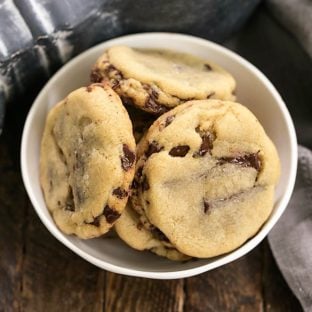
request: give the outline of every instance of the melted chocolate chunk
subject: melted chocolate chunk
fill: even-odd
[[[103,78],[101,74],[99,69],[95,69],[91,71],[90,78],[91,82],[101,82]]]
[[[190,149],[191,148],[187,145],[181,145],[179,146],[174,147],[169,151],[169,155],[173,156],[174,157],[183,157],[187,154]]]
[[[204,205],[204,213],[207,213],[208,212],[210,207],[209,202],[204,199],[203,201]]]
[[[88,92],[92,92],[92,85],[90,85],[86,87],[86,91]]]
[[[114,74],[116,79],[119,80],[123,79],[123,75],[116,67],[111,64],[105,68],[105,72],[108,76],[111,72],[115,72]]]
[[[150,228],[151,233],[155,236],[158,240],[163,241],[169,242],[169,240],[163,232],[153,225],[151,225]]]
[[[116,80],[113,80],[111,83],[111,87],[114,91],[115,90],[118,88],[119,88],[120,84],[120,82]]]
[[[194,157],[204,156],[208,151],[211,155],[211,151],[213,147],[213,142],[215,139],[215,134],[206,130],[204,130],[200,129],[200,126],[197,126],[195,129],[196,132],[199,133],[200,137],[202,138],[202,142],[198,152],[194,153],[193,156]]]
[[[128,171],[133,165],[135,161],[135,153],[130,150],[127,144],[123,144],[123,152],[124,156],[121,157],[121,162],[122,168],[126,171]]]
[[[208,152],[210,153],[213,147],[214,136],[213,135],[209,133],[204,133],[206,134],[201,135],[202,141],[201,145],[198,151],[199,152],[194,153],[193,157],[202,156],[203,156]]]
[[[112,194],[116,196],[117,198],[122,199],[128,196],[128,192],[124,189],[120,187],[119,187],[115,189],[114,189],[112,193]]]
[[[147,151],[146,150],[145,154],[147,158],[151,156],[152,154],[160,152],[163,148],[164,147],[160,146],[159,145],[156,141],[152,141],[149,145]]]
[[[133,190],[138,189],[139,184],[138,183],[135,179],[132,181],[131,189],[135,189]]]
[[[167,117],[164,124],[164,127],[166,127],[171,124],[175,117],[175,115],[171,115]]]
[[[159,96],[158,92],[153,89],[151,89],[150,93],[149,93],[151,98],[154,100],[157,100]]]
[[[261,167],[261,162],[258,155],[259,151],[258,153],[254,153],[241,156],[233,157],[223,157],[219,159],[219,164],[229,163],[236,164],[237,164],[244,167],[251,167],[259,171]]]
[[[113,223],[120,217],[120,213],[106,205],[104,209],[103,214],[105,217],[108,223],[112,224]]]
[[[72,188],[73,187],[69,186],[67,197],[65,203],[65,210],[70,211],[75,211],[75,208],[73,194]]]
[[[204,64],[204,69],[208,71],[211,71],[212,69],[212,67],[208,64]]]
[[[146,100],[145,103],[145,108],[146,108],[153,113],[158,114],[162,114],[168,111],[170,109],[165,106],[158,104],[154,98],[149,95]]]
[[[149,184],[146,176],[144,175],[141,185],[142,189],[143,192],[148,190],[150,189],[150,185]]]
[[[88,223],[88,224],[93,225],[97,227],[101,226],[100,225],[100,219],[101,215],[99,216],[98,216],[95,218],[94,218],[93,222]]]

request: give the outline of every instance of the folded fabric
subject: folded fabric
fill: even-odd
[[[267,5],[269,9],[278,21],[291,33],[296,37],[299,42],[305,49],[309,54],[312,58],[312,4],[310,0],[267,0]]]
[[[289,286],[297,297],[305,311],[312,311],[312,151],[299,145],[298,156],[298,170],[295,188],[288,206],[285,212],[279,221],[272,230],[269,236],[269,242],[274,256],[281,271]]]

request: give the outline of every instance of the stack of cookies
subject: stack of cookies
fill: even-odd
[[[116,46],[107,50],[97,61],[91,73],[92,84],[72,92],[51,110],[47,119],[41,146],[40,171],[41,183],[46,203],[58,227],[66,234],[73,234],[83,239],[98,237],[108,232],[113,226],[121,239],[136,250],[148,250],[172,260],[186,260],[192,257],[209,258],[232,251],[258,232],[271,213],[274,201],[274,190],[278,181],[280,165],[276,149],[256,117],[244,106],[235,102],[235,79],[220,66],[191,55],[167,50],[134,49],[124,46]]]

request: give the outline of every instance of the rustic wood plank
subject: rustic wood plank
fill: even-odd
[[[19,136],[11,129],[7,129],[0,138],[0,218],[1,222],[0,229],[0,311],[18,311],[20,307],[21,272],[23,259],[23,247],[24,219],[26,211],[27,196],[22,185],[21,177],[19,171],[19,165],[18,148],[14,147],[19,145]]]
[[[22,293],[22,311],[54,311],[58,310],[63,311],[102,311],[103,299],[104,271],[102,272],[94,266],[81,259],[56,240],[45,228],[36,215],[32,207],[29,207],[29,213],[27,222],[25,251],[23,268]]]
[[[124,276],[111,273],[107,273],[105,301],[106,302],[104,311],[109,312],[118,312],[139,311],[150,312],[148,311],[156,312],[171,311],[178,312],[183,311],[184,299],[184,292],[183,288],[184,284],[184,280],[170,280],[166,281],[137,278]]]
[[[185,311],[199,312],[202,311],[208,312],[209,311],[262,311],[262,295],[261,274],[262,266],[261,262],[262,256],[262,247],[260,246],[246,256],[225,266],[192,278],[186,279],[186,290]]]
[[[295,297],[286,283],[276,264],[271,251],[267,242],[264,242],[264,267],[263,278],[264,300],[264,311],[273,312],[291,312],[302,311],[300,304],[296,297]]]

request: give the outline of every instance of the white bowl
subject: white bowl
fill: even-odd
[[[288,111],[282,99],[272,84],[261,72],[248,62],[236,54],[214,43],[187,35],[164,33],[146,33],[144,34],[130,35],[107,41],[88,50],[69,62],[55,74],[42,90],[31,107],[24,128],[21,151],[21,161],[22,175],[27,192],[38,215],[49,231],[61,242],[77,254],[91,263],[106,270],[126,275],[162,279],[171,279],[192,276],[221,266],[243,256],[259,244],[269,232],[278,220],[285,209],[291,195],[295,181],[297,162],[297,145],[294,127]],[[71,91],[77,88],[88,84],[90,69],[97,59],[105,49],[114,45],[127,45],[135,47],[166,48],[190,53],[207,59],[219,64],[230,72],[235,77],[238,86],[237,91],[238,101],[246,106],[256,115],[275,144],[278,150],[282,166],[282,174],[277,189],[274,209],[270,217],[261,229],[258,234],[234,251],[216,258],[204,259],[182,263],[170,261],[147,252],[141,252],[133,250],[117,238],[108,239],[102,238],[87,240],[83,240],[63,234],[55,225],[45,204],[39,181],[39,149],[46,116],[50,108]]]

